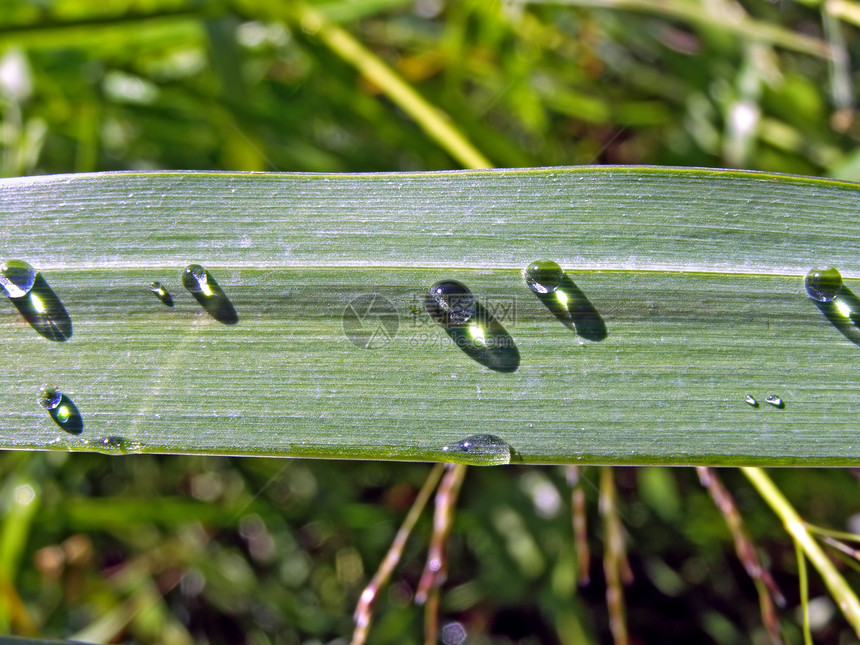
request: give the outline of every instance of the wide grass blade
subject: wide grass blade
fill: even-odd
[[[359,175],[157,172],[34,177],[0,181],[4,229],[0,259],[24,260],[39,270],[71,316],[74,334],[65,342],[53,342],[36,333],[10,302],[0,305],[0,331],[5,379],[0,438],[2,447],[433,460],[482,458],[440,450],[475,434],[492,434],[509,443],[519,461],[690,464],[858,464],[860,455],[856,432],[860,393],[855,376],[860,356],[857,325],[838,309],[819,308],[806,294],[802,277],[812,266],[838,266],[849,290],[860,285],[860,186],[851,183],[749,172],[639,167],[587,167],[488,171]],[[424,309],[424,294],[435,281],[454,279],[466,284],[515,341],[521,362],[513,373],[490,370],[459,349]],[[606,324],[606,339],[590,342],[562,323],[525,284],[520,269],[542,257],[558,262]],[[239,323],[226,326],[208,314],[182,286],[183,269],[192,262],[206,267],[234,306]],[[42,384],[54,385],[78,406],[84,426],[80,435],[66,434],[36,402]],[[149,290],[155,280],[171,292],[175,306],[167,308]],[[783,408],[763,403],[770,394],[782,398]]]

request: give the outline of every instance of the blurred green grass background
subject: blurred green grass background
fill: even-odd
[[[3,176],[155,168],[349,172],[612,163],[738,167],[860,180],[855,94],[860,8],[846,1],[598,0],[535,3],[485,0],[338,0],[310,5],[272,0],[119,0],[98,4],[75,0],[7,0],[0,5],[0,144]],[[0,458],[0,633],[131,643],[348,643],[357,596],[378,564],[428,470],[427,465],[9,452]],[[455,522],[448,581],[442,593],[442,622],[460,622],[473,643],[565,644],[611,642],[600,563],[602,528],[597,517],[597,469],[585,470],[592,562],[590,586],[577,588],[568,488],[563,468],[470,469]],[[724,521],[690,469],[618,469],[616,473],[635,580],[626,592],[633,643],[767,643],[755,589],[736,557]],[[739,475],[725,472],[745,519],[789,602],[781,615],[787,643],[801,642],[794,548],[772,515]],[[808,521],[857,531],[857,479],[847,470],[790,470],[773,476]],[[424,560],[431,518],[420,521],[391,587],[381,596],[370,643],[421,643],[423,611],[410,603]],[[851,631],[813,573],[811,591],[816,643],[852,643]],[[841,563],[855,588],[859,574]]]

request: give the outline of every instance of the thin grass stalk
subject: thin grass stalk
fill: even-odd
[[[806,560],[800,545],[796,540],[793,540],[797,559],[800,597],[802,616],[802,628],[804,640],[804,645],[812,645],[812,639],[809,618],[809,600],[808,577],[806,564]]]
[[[581,482],[580,466],[572,465],[567,468],[567,480],[571,488],[572,525],[574,537],[574,544],[576,555],[577,580],[580,586],[587,586],[590,581],[590,552],[587,539],[586,497]]]
[[[615,645],[629,645],[629,636],[626,623],[623,584],[626,570],[628,579],[631,575],[626,559],[623,531],[617,509],[617,496],[612,467],[602,466],[600,470],[600,511],[603,518],[605,547],[603,564],[606,581],[606,599],[609,618],[609,624]]]
[[[781,606],[785,604],[785,600],[772,577],[763,564],[756,548],[746,531],[742,518],[731,494],[722,483],[716,471],[708,467],[696,467],[699,478],[723,516],[732,536],[737,556],[755,585],[758,593],[763,623],[773,643],[782,643],[781,629],[774,605],[774,601]]]
[[[470,169],[492,168],[493,164],[455,127],[449,117],[426,100],[385,63],[342,28],[330,22],[323,14],[304,4],[299,4],[294,8],[303,28],[317,37],[338,56],[357,70],[373,83],[412,118],[435,141],[465,168]]]
[[[797,542],[824,580],[827,587],[851,626],[860,638],[860,601],[844,579],[809,532],[801,518],[775,485],[763,469],[752,467],[742,467],[741,470],[754,486],[765,501],[782,521],[787,531]]]
[[[824,542],[845,554],[857,560],[860,560],[860,550],[853,548],[830,536],[822,538]]]
[[[454,512],[460,489],[468,467],[463,464],[445,464],[447,470],[436,493],[433,531],[429,547],[427,561],[416,591],[415,600],[416,604],[423,604],[427,599],[430,592],[433,588],[441,586],[447,574],[447,544],[453,524]]]
[[[830,529],[814,525],[807,522],[805,525],[808,531],[811,533],[823,536],[831,537],[840,540],[852,542],[860,542],[860,535],[855,533]]]
[[[429,590],[425,604],[424,641],[425,645],[436,645],[439,641],[439,617],[440,589],[437,585]]]
[[[420,490],[380,565],[376,573],[361,594],[354,613],[355,628],[353,634],[351,645],[363,645],[366,641],[372,618],[372,612],[373,604],[381,589],[389,580],[402,555],[406,543],[421,513],[429,500],[441,477],[445,468],[444,464],[436,464],[431,470],[427,479]]]

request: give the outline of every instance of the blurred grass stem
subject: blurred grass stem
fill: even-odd
[[[297,5],[295,12],[304,30],[320,39],[327,47],[365,76],[420,125],[422,129],[466,169],[492,168],[493,164],[469,142],[446,115],[422,97],[386,64],[345,30],[327,20],[320,12],[304,5]]]
[[[860,601],[812,536],[801,518],[764,471],[756,467],[742,467],[742,471],[771,508],[783,522],[788,532],[799,545],[803,552],[809,559],[822,577],[831,594],[856,633],[860,636]]]

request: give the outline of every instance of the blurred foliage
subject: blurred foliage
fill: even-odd
[[[848,3],[626,0],[619,11],[608,1],[537,3],[479,0],[333,0],[313,5],[446,116],[463,137],[498,167],[602,163],[730,166],[860,179],[855,106],[857,13]],[[133,643],[347,643],[356,599],[382,557],[427,471],[428,466],[245,459],[8,453],[0,461],[0,632]],[[101,4],[72,0],[5,0],[0,3],[0,142],[3,176],[148,168],[309,171],[431,170],[458,167],[458,161],[407,111],[398,87],[356,71],[356,61],[329,47],[303,4],[264,0],[115,0]],[[610,642],[603,583],[595,469],[585,471],[592,558],[591,585],[577,588],[569,490],[562,468],[471,469],[455,521],[448,580],[442,596],[443,623],[462,622],[472,643],[570,644]],[[617,469],[621,517],[628,533],[634,581],[626,591],[630,631],[636,642],[766,643],[755,588],[735,555],[725,523],[691,469]],[[789,603],[781,613],[787,642],[801,643],[795,549],[768,509],[738,474],[723,474]],[[847,471],[792,470],[774,473],[779,485],[810,523],[857,531],[857,480]],[[422,611],[410,602],[422,569],[431,519],[421,519],[391,586],[380,597],[371,643],[421,643]],[[851,633],[814,574],[811,589],[814,635],[818,643],[850,643]],[[859,574],[843,565],[855,588]]]

